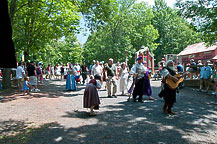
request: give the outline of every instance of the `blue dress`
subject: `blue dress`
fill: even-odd
[[[21,90],[25,91],[29,89],[29,88],[26,84],[26,82],[24,82],[23,89]],[[28,85],[31,85],[29,84],[31,83],[27,82]]]
[[[76,85],[75,76],[72,74],[68,74],[66,82],[66,89],[69,90],[75,91],[76,89]]]

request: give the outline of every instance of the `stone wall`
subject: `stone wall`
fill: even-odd
[[[189,87],[198,88],[199,90],[200,84],[200,79],[186,79],[188,80],[184,80],[184,85],[185,87]],[[210,88],[208,89],[212,90],[212,84],[210,81]]]

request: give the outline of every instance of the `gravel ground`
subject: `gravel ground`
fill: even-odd
[[[174,106],[175,116],[164,114],[162,111],[163,100],[157,96],[160,90],[160,81],[152,81],[153,97],[157,99],[153,101],[147,100],[147,97],[144,97],[145,103],[141,103],[127,102],[127,96],[118,96],[118,98],[107,98],[106,91],[100,89],[99,93],[101,102],[100,109],[95,117],[89,117],[87,109],[82,108],[84,85],[79,85],[77,91],[65,91],[65,81],[46,81],[39,86],[42,91],[35,93],[31,93],[31,95],[23,96],[15,91],[9,92],[2,92],[0,95],[5,97],[0,101],[0,143],[47,144],[76,144],[80,143],[91,144],[95,143],[104,144],[110,143],[115,144],[138,144],[151,143],[168,144],[173,143],[177,144],[194,143],[217,143],[217,97],[197,92],[190,88],[183,88],[177,98],[177,102]]]

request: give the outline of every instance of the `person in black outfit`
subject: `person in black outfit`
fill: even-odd
[[[30,84],[32,87],[33,88],[32,91],[40,91],[37,87],[37,74],[36,69],[34,65],[34,62],[30,62],[30,64],[27,68],[27,71],[29,79]]]
[[[84,85],[85,83],[86,78],[87,80],[87,75],[88,69],[85,63],[85,61],[83,61],[83,65],[81,67],[81,71],[83,82]]]
[[[172,112],[172,108],[174,104],[176,101],[176,89],[172,89],[168,86],[169,85],[165,83],[166,81],[166,79],[170,79],[174,81],[175,82],[179,81],[178,80],[174,75],[176,74],[176,70],[174,66],[174,64],[172,60],[170,60],[166,63],[166,67],[163,68],[163,79],[162,81],[164,85],[164,87],[161,92],[160,91],[159,97],[164,98],[164,102],[163,111],[166,113],[170,114],[174,114],[176,113]]]
[[[64,77],[64,66],[65,65],[61,64],[61,81]]]

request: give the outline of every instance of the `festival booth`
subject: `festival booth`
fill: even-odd
[[[190,60],[193,59],[195,63],[198,63],[199,60],[201,60],[203,64],[208,60],[213,62],[214,61],[217,59],[217,43],[213,45],[208,47],[204,42],[200,42],[202,43],[197,43],[190,45],[189,45],[181,52],[177,55],[178,57],[178,61],[184,65],[184,69],[189,71],[191,76],[190,77],[190,78],[184,80],[185,86],[194,87],[199,88],[200,84],[199,75],[200,71],[200,67],[204,65],[190,65]],[[196,70],[191,71],[191,69],[193,69],[196,68]],[[212,86],[209,87],[212,88]],[[195,76],[194,78],[192,77]]]
[[[186,64],[190,62],[191,59],[194,59],[195,62],[198,62],[198,60],[201,60],[202,62],[203,63],[207,61],[208,60],[213,61],[213,59],[216,55],[217,57],[217,43],[211,46],[207,47],[205,43],[203,42],[199,43],[197,43],[190,45],[189,45],[182,51],[178,54],[178,58],[180,63]]]
[[[135,56],[135,60],[137,57],[142,57],[144,62],[145,62],[145,66],[149,69],[149,72],[153,73],[154,71],[154,57],[150,52],[148,48],[149,47],[146,47],[142,46],[140,50],[136,52]]]

